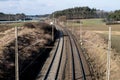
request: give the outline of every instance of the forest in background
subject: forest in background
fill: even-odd
[[[61,16],[66,16],[67,19],[84,19],[99,18],[104,18],[109,21],[119,21],[120,19],[120,10],[113,11],[109,12],[106,11],[93,8],[85,7],[74,7],[76,8],[71,8],[62,10],[60,11],[56,11],[51,14],[51,16],[52,18],[54,13],[54,17],[57,18]]]
[[[108,21],[120,21],[120,10],[117,10],[109,12],[106,11],[93,8],[85,7],[76,7],[74,8],[70,8],[58,11],[53,12],[51,15],[47,14],[43,15],[25,15],[24,13],[12,14],[5,14],[1,12],[0,13],[0,21],[7,21],[22,20],[30,20],[34,17],[40,18],[41,17],[49,17],[49,15],[52,19],[54,13],[54,17],[57,18],[63,16],[64,16],[68,19],[84,19],[99,18],[103,18]]]
[[[49,15],[50,14],[40,15],[27,15],[23,13],[11,14],[7,14],[0,12],[0,21],[9,21],[22,20],[30,20],[43,17],[48,17]]]

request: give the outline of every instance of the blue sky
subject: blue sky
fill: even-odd
[[[120,0],[0,0],[0,12],[9,13],[23,13],[31,15],[38,14],[36,15],[43,14],[48,14],[53,12],[54,11],[61,10],[69,8],[83,6],[87,6],[91,8],[95,8],[107,11],[112,11],[120,9]]]

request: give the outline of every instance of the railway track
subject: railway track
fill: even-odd
[[[73,36],[73,34],[68,30],[64,28],[64,31],[65,29],[68,36],[68,40],[67,38],[68,42],[67,44],[69,53],[67,53],[67,57],[69,58],[67,62],[68,63],[67,67],[68,65],[67,69],[68,67],[70,71],[67,72],[66,70],[67,73],[65,74],[67,74],[65,80],[92,80],[91,77],[89,68],[85,59],[85,57],[82,52],[81,49],[80,49],[76,39],[75,40],[75,36]]]
[[[80,55],[78,48],[78,46],[77,46],[75,41],[71,33],[69,31],[68,33],[71,47],[71,51],[72,65],[71,63],[72,69],[72,80],[76,80],[81,79],[82,80],[86,80],[86,78],[84,70],[82,61]]]
[[[78,42],[77,44],[77,40],[70,31],[64,28],[62,29],[63,28],[58,28],[59,32],[59,37],[58,37],[56,46],[53,51],[52,50],[48,58],[44,64],[44,65],[40,72],[39,71],[37,78],[36,76],[36,80],[92,80],[91,77],[89,69],[87,63],[83,54],[79,47]]]
[[[54,52],[51,53],[51,58],[47,60],[49,61],[46,61],[46,66],[44,67],[43,68],[41,72],[39,74],[37,78],[37,80],[57,80],[58,78],[58,76],[60,73],[59,74],[60,70],[59,72],[60,68],[62,59],[63,55],[62,57],[63,53],[64,41],[63,34],[62,30],[59,30],[59,37],[56,49],[55,48]]]
[[[49,54],[51,51],[53,46],[51,46],[55,43],[54,42],[50,42],[48,46],[46,47],[41,47],[41,48],[38,55],[34,57],[35,58],[31,61],[28,61],[31,63],[21,63],[24,65],[20,66],[19,70],[20,70],[19,74],[20,80],[35,80],[38,74],[41,70],[44,65],[45,62],[49,56]],[[55,35],[55,40],[57,38],[58,32],[56,32]],[[31,45],[31,46],[38,43],[39,42],[35,42],[35,43]]]
[[[60,29],[60,34],[59,38],[60,37],[59,41],[58,46],[55,51],[51,61],[50,60],[49,65],[46,66],[49,66],[45,69],[43,70],[45,70],[43,77],[42,77],[36,80],[59,80],[57,79],[62,80],[91,80],[90,74],[89,71],[89,69],[86,69],[87,68],[86,66],[88,65],[83,65],[88,63],[86,63],[84,58],[80,58],[85,56],[82,55],[81,57],[82,52],[81,52],[79,47],[75,38],[71,33],[69,30],[66,29],[62,30],[64,29]],[[66,35],[66,37],[62,36],[65,35]],[[66,48],[66,50],[62,50],[64,49]],[[64,54],[66,54],[66,58],[65,56]],[[67,40],[66,42],[64,41]],[[88,70],[87,72],[86,70],[87,70]],[[64,59],[65,58],[67,59]]]
[[[56,52],[55,53],[55,54],[51,63],[47,71],[47,72],[44,77],[43,80],[52,80],[52,79],[56,80],[58,75],[60,65],[62,56],[63,46],[64,41],[62,37],[62,32],[60,32],[60,41],[59,46]]]

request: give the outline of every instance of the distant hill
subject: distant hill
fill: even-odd
[[[90,9],[92,8],[86,7],[74,7],[76,8],[71,8],[59,11],[57,11],[53,13],[52,14],[51,16],[54,14],[55,17],[66,16],[68,20],[69,19],[74,19],[72,18],[77,19],[84,19],[88,18],[86,19],[91,18],[106,18],[104,17],[108,16],[108,12],[106,12],[102,10],[98,10],[94,8]]]
[[[7,21],[11,20],[9,21],[20,20],[25,19],[26,15],[22,13],[20,14],[21,13],[15,14],[5,14],[1,12],[0,13],[0,21]]]
[[[42,17],[43,18],[44,17],[48,17],[49,15],[50,14],[40,15],[25,15],[24,13],[12,14],[5,14],[1,12],[0,13],[0,21],[9,21],[22,20],[27,20],[38,19]]]

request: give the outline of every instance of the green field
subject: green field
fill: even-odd
[[[112,35],[112,41],[111,39],[112,44],[111,42],[112,46],[112,49],[115,49],[119,54],[120,52],[120,35]],[[103,38],[106,38],[104,39],[108,40],[108,35],[104,34],[101,34]]]
[[[108,31],[108,27],[111,26],[112,27],[112,31],[120,31],[120,25],[119,24],[117,25],[106,25],[106,23],[102,21],[104,20],[102,19],[84,19],[80,20],[82,23],[82,29],[86,30],[95,31],[93,30],[98,31]],[[68,21],[68,25],[66,26],[72,27],[72,26],[76,27],[80,27],[80,23],[78,23],[74,21],[75,22],[71,21]]]
[[[102,19],[81,19],[83,20],[79,20],[82,22],[81,27],[82,25],[82,30],[86,30],[96,32],[100,32],[98,34],[102,35],[107,41],[108,39],[108,30],[109,28],[107,27],[111,26],[112,28],[112,48],[115,49],[119,54],[120,52],[120,24],[114,25],[106,25],[106,23],[102,21],[104,20]],[[68,22],[67,26],[70,27],[74,26],[75,27],[77,28],[80,27],[80,23],[78,23],[74,21],[75,22],[71,21],[68,21]]]

